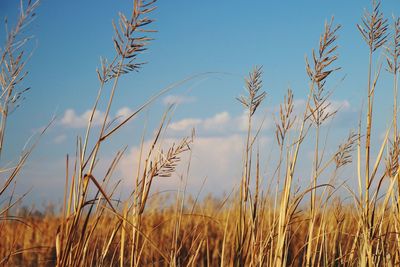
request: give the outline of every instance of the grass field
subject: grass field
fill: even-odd
[[[98,94],[93,96],[92,110],[84,135],[77,139],[75,155],[67,158],[63,202],[62,206],[40,212],[32,212],[20,208],[24,197],[14,195],[14,181],[23,168],[36,143],[26,149],[13,167],[1,169],[0,200],[0,265],[9,266],[396,266],[400,265],[400,182],[398,114],[397,100],[400,47],[400,18],[387,19],[382,13],[379,1],[373,1],[371,7],[363,14],[357,27],[368,51],[369,65],[363,83],[367,84],[364,110],[359,120],[334,153],[326,156],[322,127],[340,111],[332,109],[330,84],[333,73],[340,69],[337,62],[341,26],[332,18],[325,23],[320,37],[306,59],[305,66],[309,82],[302,113],[295,112],[293,91],[287,91],[275,120],[275,144],[278,149],[270,177],[262,177],[260,154],[257,144],[262,127],[254,119],[267,95],[263,88],[263,68],[256,65],[244,80],[246,94],[237,98],[237,102],[247,111],[247,133],[243,136],[242,175],[239,188],[227,196],[198,198],[185,192],[186,175],[182,175],[182,184],[176,193],[168,195],[156,194],[152,187],[156,179],[173,176],[179,164],[188,165],[182,158],[190,158],[196,139],[195,133],[166,148],[162,147],[162,142],[173,108],[167,109],[149,147],[142,145],[134,188],[125,199],[118,198],[120,188],[110,180],[125,151],[119,151],[105,173],[95,178],[99,154],[105,142],[112,142],[115,134],[170,88],[160,92],[122,121],[113,121],[110,112],[121,77],[146,66],[141,64],[140,57],[152,40],[152,13],[157,3],[153,1],[134,0],[132,10],[120,15],[114,26],[115,57],[103,61],[97,72],[99,85]],[[0,51],[1,73],[0,77],[1,93],[0,155],[5,141],[6,122],[13,123],[9,113],[26,91],[20,86],[26,75],[26,63],[30,57],[26,50],[27,41],[20,32],[33,20],[38,1],[28,1]],[[393,107],[390,126],[379,143],[372,142],[371,135],[374,125],[374,98],[381,72],[388,72],[393,78],[393,90],[387,97]],[[310,175],[304,183],[309,185],[299,190],[297,183],[300,159],[305,140],[314,144]],[[108,97],[108,103],[99,132],[93,130],[93,119],[101,97]],[[338,174],[344,168],[354,168],[357,189],[337,181]],[[386,58],[382,64],[374,62],[373,56],[382,52]],[[344,200],[338,190],[345,191],[351,198]]]

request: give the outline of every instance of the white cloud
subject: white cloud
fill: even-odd
[[[326,104],[330,103],[329,104],[326,109],[328,109],[325,111],[331,112],[338,111],[339,113],[342,112],[347,112],[351,110],[351,105],[349,101],[347,100],[331,100],[326,102]],[[304,111],[306,106],[306,100],[304,99],[296,99],[293,101],[294,109],[294,114],[298,116],[299,115],[303,114]],[[279,105],[274,109],[279,112]]]
[[[133,110],[128,107],[124,107],[120,109],[116,112],[116,117],[117,117],[119,122],[122,122],[124,120],[134,112]]]
[[[61,143],[65,142],[66,138],[67,140],[67,135],[65,134],[61,134],[57,136],[56,136],[53,141],[53,143],[57,144],[61,144]]]
[[[82,128],[86,127],[89,121],[90,115],[91,117],[92,110],[88,110],[82,113],[83,114],[79,114],[73,109],[67,109],[64,113],[63,117],[59,121],[60,124],[67,128]],[[119,120],[117,121],[122,122],[126,118],[134,112],[128,107],[123,107],[116,111],[115,117]],[[92,123],[93,126],[97,126],[101,125],[104,121],[105,114],[103,111],[97,110],[94,115]]]
[[[184,119],[177,122],[172,123],[167,127],[171,130],[176,131],[186,131],[191,129],[194,127],[195,127],[201,123],[202,123],[202,121],[201,119],[197,119],[187,118],[189,119]]]
[[[327,111],[332,113],[333,112],[337,111],[337,113],[334,118],[332,122],[335,127],[346,128],[350,129],[355,127],[357,124],[359,116],[358,112],[360,112],[355,108],[354,108],[348,100],[334,100],[330,101],[330,106],[328,106]]]
[[[328,102],[330,103],[328,107],[327,108],[327,112],[331,113],[336,111],[340,113],[341,112],[346,112],[350,110],[351,106],[349,101],[347,100],[337,101],[339,100],[335,100]]]
[[[261,127],[262,130],[271,130],[274,124],[272,114],[268,111],[261,111],[261,109],[259,113],[255,113],[252,117],[252,124],[253,130],[257,130]],[[241,132],[247,132],[248,130],[248,110],[244,110],[242,114],[234,118],[234,127]]]
[[[85,125],[87,125],[92,112],[91,110],[88,110],[81,114],[77,114],[75,110],[71,109],[67,109],[64,114],[60,121],[61,125],[71,128],[82,128],[87,126]],[[104,119],[105,114],[101,111],[96,111],[93,118],[92,124],[95,126],[101,125]]]
[[[180,104],[191,103],[195,101],[195,99],[194,97],[179,95],[168,95],[163,99],[163,103],[166,105],[176,104]]]
[[[302,99],[295,99],[293,102],[294,111],[292,112],[297,115],[303,113],[306,106],[306,100]],[[278,105],[276,110],[280,111],[279,110],[279,105]]]
[[[228,192],[235,186],[237,186],[241,176],[244,139],[242,135],[236,134],[224,137],[196,137],[192,146],[192,155],[190,163],[189,186],[188,190],[194,193],[199,189],[204,179],[207,178],[206,184],[204,190],[206,192],[211,192],[215,193]],[[119,167],[119,172],[126,181],[133,181],[137,171],[140,152],[140,147],[133,147],[121,161]],[[162,190],[171,189],[177,189],[179,185],[179,175],[185,174],[189,158],[189,153],[187,152],[179,164],[175,175],[170,178],[157,178],[155,182],[155,187]],[[166,138],[163,142],[162,148],[168,148],[171,144],[179,142],[179,139],[171,138]],[[265,149],[270,140],[268,137],[261,137],[259,144],[261,149]],[[144,154],[145,156],[152,142],[148,141],[144,143]]]
[[[325,111],[331,113],[337,112],[330,122],[337,127],[345,128],[350,127],[355,123],[358,118],[357,113],[357,109],[352,106],[349,100],[336,100],[332,99],[334,100],[330,100],[325,104],[330,104],[326,107]],[[291,116],[296,116],[300,124],[306,107],[306,99],[295,99],[293,103],[294,103],[293,115]],[[279,113],[279,105],[277,105],[274,110],[277,118]]]
[[[240,134],[248,130],[248,111],[244,110],[240,115],[233,116],[226,111],[219,112],[210,117],[200,118],[191,117],[172,122],[168,127],[169,133],[173,135],[176,134],[189,134],[193,127],[199,135],[223,135]],[[338,111],[338,113],[335,117],[334,121],[335,125],[342,126],[346,126],[356,112],[352,107],[348,100],[332,100],[326,110],[330,112]],[[252,116],[252,127],[254,131],[261,127],[263,131],[274,129],[273,112],[278,119],[279,105],[273,107],[266,110],[261,110]],[[296,116],[297,118],[301,118],[305,108],[306,102],[304,99],[294,99],[294,108],[292,116]]]
[[[244,111],[240,116],[236,117],[235,121],[239,130],[244,132],[245,131],[248,129],[248,111]]]
[[[241,133],[247,131],[248,119],[247,113],[246,111],[241,114],[237,116],[233,117],[227,112],[223,111],[212,116],[204,119],[198,118],[187,118],[174,122],[169,125],[168,129],[174,133],[179,132],[187,134],[194,127],[198,133],[203,134],[210,134],[229,135],[235,133]],[[272,125],[272,118],[267,116],[264,120],[264,115],[259,115],[257,114],[253,116],[253,125],[254,129],[261,126],[263,122],[262,129],[269,129]]]
[[[231,117],[228,112],[220,112],[222,113],[218,113],[214,116],[210,118],[208,118],[203,121],[203,125],[202,125],[205,130],[216,130],[220,131],[224,129],[231,121]]]

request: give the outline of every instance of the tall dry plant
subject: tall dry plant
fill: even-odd
[[[30,0],[25,3],[21,0],[20,3],[20,11],[15,26],[9,28],[7,17],[5,20],[5,33],[6,33],[4,46],[0,48],[0,152],[1,163],[0,170],[1,175],[0,182],[0,236],[4,236],[4,224],[10,221],[17,223],[25,223],[23,219],[16,216],[10,216],[8,212],[22,200],[25,194],[19,197],[14,196],[16,180],[31,153],[37,144],[38,138],[30,145],[26,145],[20,155],[20,157],[10,164],[4,163],[4,159],[11,160],[4,154],[7,143],[7,124],[13,123],[10,119],[10,115],[21,105],[26,93],[30,88],[25,86],[24,82],[28,74],[26,66],[32,55],[29,51],[29,44],[32,38],[26,33],[29,26],[34,19],[36,14],[36,10],[39,5],[39,1],[32,1]],[[0,258],[0,264],[7,264],[10,257],[23,253],[12,245],[5,258]],[[39,134],[39,138],[47,129],[48,125]]]
[[[24,31],[29,25],[35,17],[35,11],[39,4],[39,1],[27,1],[26,7],[22,1],[20,3],[20,12],[17,23],[14,28],[8,29],[7,18],[5,21],[6,39],[4,47],[0,49],[1,56],[0,57],[0,84],[1,88],[0,105],[1,116],[0,123],[0,156],[3,154],[4,142],[6,134],[6,127],[9,116],[12,111],[19,107],[24,97],[24,94],[31,88],[23,86],[23,82],[27,75],[26,65],[31,55],[26,51],[27,45],[31,38],[24,36]],[[29,148],[27,151],[23,152],[15,167],[11,168],[11,174],[4,182],[0,189],[0,196],[9,186],[20,171],[31,151]]]
[[[370,157],[371,135],[373,108],[374,96],[377,79],[379,74],[376,75],[374,80],[372,80],[373,58],[374,52],[386,43],[388,35],[387,31],[388,27],[387,21],[380,10],[381,2],[379,1],[373,0],[372,5],[372,12],[365,11],[365,12],[362,18],[362,24],[356,24],[364,40],[368,46],[369,50],[368,80],[367,95],[368,100],[367,109],[366,133],[365,150],[365,187],[368,188],[370,183]],[[368,190],[365,190],[365,204],[369,203],[369,197]],[[370,214],[366,214],[367,218]]]
[[[368,101],[367,108],[366,130],[365,139],[365,144],[364,189],[364,193],[360,192],[360,198],[364,205],[362,216],[363,225],[362,230],[363,234],[362,251],[360,256],[367,260],[365,264],[372,265],[374,261],[373,254],[373,247],[372,243],[373,237],[373,219],[371,212],[370,193],[372,181],[374,178],[380,162],[379,154],[377,161],[374,166],[374,168],[371,173],[371,134],[373,122],[373,108],[375,91],[380,72],[380,66],[375,75],[374,79],[372,78],[373,62],[373,54],[386,43],[388,35],[388,27],[387,20],[380,10],[381,2],[373,0],[372,3],[372,12],[365,11],[362,20],[362,24],[357,24],[358,29],[360,32],[369,49],[368,81],[367,94]],[[359,184],[362,184],[360,167],[361,163],[360,153],[359,151],[358,168]]]
[[[292,130],[294,125],[297,120],[297,116],[294,113],[294,96],[292,90],[289,89],[284,99],[284,103],[280,105],[280,109],[279,116],[280,120],[276,122],[276,138],[279,148],[280,153],[277,169],[277,183],[274,204],[278,211],[274,215],[272,221],[273,226],[270,233],[270,237],[264,246],[271,246],[268,265],[282,266],[287,264],[288,245],[288,240],[287,236],[289,229],[289,222],[290,222],[296,206],[296,201],[290,203],[293,177],[293,172],[296,159],[291,154],[291,144],[289,139],[289,131]],[[278,203],[278,195],[282,169],[284,172],[284,181],[283,190]],[[304,136],[303,135],[302,130],[300,130],[300,138],[295,143],[298,149]],[[301,123],[303,130],[306,118],[304,117]]]
[[[252,175],[251,171],[252,167],[252,158],[253,146],[257,136],[252,136],[252,121],[255,113],[265,98],[266,96],[266,91],[261,91],[262,87],[262,67],[255,67],[251,73],[250,71],[248,78],[245,79],[245,84],[248,96],[239,96],[237,99],[246,109],[247,115],[247,136],[245,145],[243,170],[240,189],[240,209],[238,221],[237,243],[235,261],[235,265],[243,265],[247,256],[248,245],[246,245],[250,237],[250,227],[248,227],[249,221],[247,221],[247,217],[250,189],[251,184],[250,182]],[[256,217],[254,209],[254,214],[253,219]],[[258,184],[256,180],[256,191]],[[253,201],[257,201],[254,198]]]
[[[330,105],[329,99],[328,99],[331,93],[326,87],[326,79],[334,72],[341,68],[336,67],[332,68],[332,64],[334,64],[338,58],[337,51],[338,46],[336,43],[338,37],[337,33],[341,26],[340,25],[334,26],[333,23],[334,19],[332,18],[330,22],[326,22],[324,31],[320,38],[319,47],[318,52],[312,51],[312,56],[313,60],[311,65],[306,57],[306,70],[311,82],[312,101],[311,105],[308,106],[311,117],[310,118],[315,128],[314,168],[311,181],[312,187],[310,205],[310,213],[309,234],[307,248],[307,253],[306,262],[307,266],[313,265],[315,258],[311,255],[315,255],[313,250],[314,232],[314,228],[316,216],[316,193],[317,181],[319,174],[319,170],[322,160],[322,158],[319,153],[320,147],[320,128],[323,123],[331,117],[335,115],[336,111],[331,111],[328,109]]]
[[[397,116],[398,110],[398,75],[400,67],[400,18],[394,18],[393,28],[393,32],[390,44],[386,47],[387,55],[386,59],[387,61],[387,71],[393,75],[393,100],[394,98],[393,107],[393,132],[392,149],[390,157],[392,160],[390,164],[389,164],[392,168],[391,174],[393,174],[396,170],[398,166],[400,149],[399,151],[399,142],[398,125],[397,127],[398,120]],[[400,180],[397,181],[398,185],[398,191],[400,195]]]

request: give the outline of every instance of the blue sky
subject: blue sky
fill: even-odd
[[[155,39],[140,59],[149,63],[138,73],[134,73],[122,79],[114,104],[112,114],[134,109],[156,92],[170,84],[199,73],[216,72],[196,79],[170,92],[168,98],[160,98],[142,117],[118,134],[116,139],[103,150],[104,158],[125,145],[129,145],[128,151],[133,151],[138,142],[143,126],[143,118],[148,118],[150,128],[156,126],[169,99],[182,100],[175,112],[172,123],[189,122],[199,128],[199,143],[213,147],[222,145],[216,153],[231,153],[229,143],[221,144],[226,140],[236,143],[240,140],[241,133],[237,125],[243,110],[234,98],[243,93],[243,79],[254,65],[263,65],[264,75],[264,89],[268,95],[263,108],[269,118],[289,86],[293,89],[296,100],[305,99],[308,88],[308,80],[305,70],[304,58],[318,45],[319,36],[323,29],[324,21],[335,15],[335,22],[342,25],[339,35],[339,59],[337,65],[343,68],[329,82],[329,86],[337,88],[332,99],[344,109],[330,136],[333,149],[344,136],[357,118],[362,102],[365,98],[368,50],[356,28],[364,9],[370,6],[370,1],[327,1],[315,0],[293,1],[205,1],[158,1],[158,8],[152,15],[157,21],[151,26],[159,32],[152,35]],[[58,120],[45,135],[18,181],[21,191],[34,187],[29,201],[59,200],[64,177],[63,159],[67,153],[74,154],[74,137],[83,133],[79,117],[91,107],[96,95],[98,85],[95,70],[99,63],[100,56],[111,57],[113,53],[111,20],[116,18],[119,11],[129,13],[131,1],[93,0],[79,1],[43,0],[37,12],[38,16],[27,33],[35,36],[32,46],[34,53],[28,67],[29,76],[25,83],[33,88],[27,95],[22,107],[13,113],[7,132],[7,160],[17,156],[25,141],[38,129],[47,123],[53,115],[58,115]],[[377,133],[386,126],[391,108],[391,78],[384,72],[376,99]],[[207,190],[218,193],[229,190],[230,183],[224,191],[225,180],[218,181],[216,175],[203,172],[196,175],[200,177],[207,176]],[[7,16],[12,23],[18,8],[18,1],[0,0],[0,18]],[[400,5],[397,0],[385,0],[382,9],[386,16],[400,15]],[[227,173],[222,167],[217,173],[221,176],[237,175],[239,171]],[[174,124],[177,128],[171,130],[170,138],[183,133],[178,130],[180,124]],[[0,29],[0,41],[4,42],[4,25]],[[265,139],[273,139],[272,134],[266,130]],[[240,155],[232,159],[240,166]],[[274,149],[266,144],[267,154]],[[376,61],[382,55],[377,52]],[[227,165],[234,164],[227,159]]]

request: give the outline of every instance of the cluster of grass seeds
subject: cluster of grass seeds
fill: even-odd
[[[183,154],[188,153],[190,158],[194,134],[166,148],[162,144],[172,107],[166,110],[148,148],[142,140],[132,191],[125,199],[117,198],[120,183],[113,184],[111,178],[126,150],[117,151],[106,172],[100,175],[96,170],[103,144],[112,141],[113,135],[172,86],[165,89],[148,100],[122,122],[110,117],[110,113],[121,76],[139,70],[144,64],[138,60],[152,38],[152,13],[155,8],[155,1],[134,0],[132,10],[128,15],[121,13],[117,22],[113,22],[115,56],[110,60],[102,59],[98,73],[99,87],[84,136],[76,138],[76,155],[66,158],[65,194],[61,213],[29,214],[10,214],[10,210],[21,200],[13,198],[11,185],[31,151],[24,152],[16,166],[10,169],[2,169],[2,173],[10,173],[0,188],[0,196],[5,204],[0,210],[0,265],[16,266],[230,266],[397,266],[400,262],[400,187],[399,138],[397,122],[398,73],[400,69],[400,19],[394,18],[393,27],[389,27],[388,21],[380,10],[381,2],[373,0],[371,12],[366,11],[358,28],[369,50],[366,96],[368,101],[364,127],[360,116],[358,129],[351,129],[347,138],[331,155],[321,146],[328,141],[322,139],[322,129],[340,110],[333,110],[330,98],[333,93],[328,86],[333,74],[338,71],[338,36],[341,26],[335,25],[333,19],[325,23],[317,48],[311,51],[311,59],[305,58],[306,73],[309,78],[309,88],[302,114],[295,111],[294,93],[289,88],[274,119],[276,128],[277,164],[269,167],[273,172],[267,178],[260,170],[262,152],[257,147],[262,128],[254,118],[267,95],[263,90],[262,67],[255,67],[245,79],[246,95],[237,98],[247,111],[247,132],[244,138],[243,165],[240,188],[225,198],[207,197],[201,201],[185,194],[187,175],[181,177],[182,183],[177,193],[168,197],[152,191],[155,179],[166,178],[174,174]],[[10,110],[26,90],[17,86],[25,78],[23,48],[27,39],[17,39],[21,30],[32,19],[37,3],[29,1],[13,31],[8,31],[7,42],[2,50],[0,83],[2,91],[1,100],[0,155],[2,151],[6,121]],[[373,63],[373,55],[382,50],[386,53],[386,70],[393,75],[393,104],[392,127],[388,129],[376,155],[372,155],[373,109],[375,95],[382,65]],[[309,185],[302,189],[295,183],[299,176],[298,167],[306,138],[314,142]],[[356,167],[358,188],[351,188],[345,183],[338,184],[339,171],[346,167]],[[94,131],[93,119],[99,105],[104,99],[107,103],[104,120],[98,132]],[[346,189],[353,202],[341,200],[340,189]],[[5,192],[11,192],[9,200],[5,196]],[[266,179],[269,187],[263,187]]]

